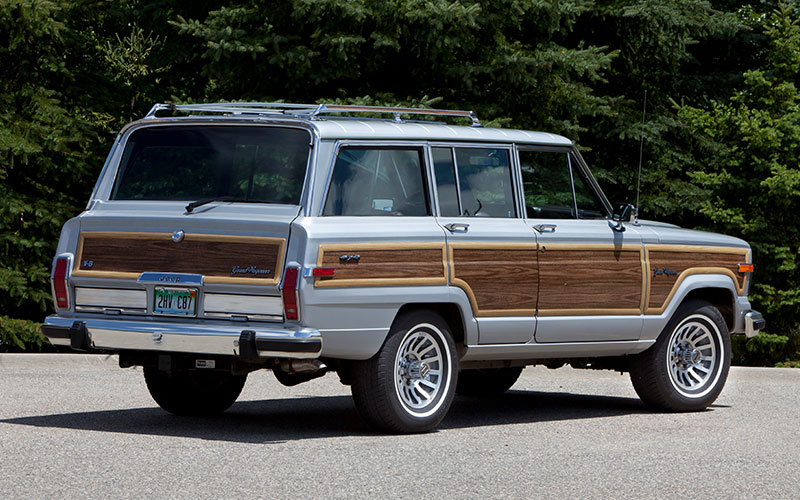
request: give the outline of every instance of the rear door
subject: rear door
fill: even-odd
[[[537,297],[537,249],[536,238],[520,215],[513,172],[513,151],[510,145],[463,145],[449,146],[431,146],[439,209],[438,222],[446,231],[450,284],[464,290],[469,299],[473,314],[478,324],[480,344],[502,344],[525,343],[532,339],[535,328],[535,317]]]
[[[641,331],[645,279],[642,240],[635,228],[629,225],[622,231],[615,230],[610,221],[609,207],[576,152],[570,149],[519,148],[519,155],[525,200],[527,223],[537,235],[539,243],[539,279],[536,342],[610,341],[638,339]]]

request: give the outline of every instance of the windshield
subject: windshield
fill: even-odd
[[[305,130],[290,128],[238,126],[173,126],[144,128],[132,133],[126,144],[111,199],[122,200],[193,200],[222,197],[243,201],[289,204],[298,204],[300,197],[310,150],[310,134]]]

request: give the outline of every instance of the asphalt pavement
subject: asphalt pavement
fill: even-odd
[[[458,398],[437,432],[408,436],[380,435],[364,426],[345,387],[334,374],[292,388],[282,387],[267,370],[251,374],[239,401],[220,418],[181,418],[164,413],[149,397],[140,369],[120,369],[114,356],[0,354],[0,499],[60,498],[375,498],[388,499],[513,498],[614,499],[618,498],[723,499],[800,499],[800,369],[733,368],[723,393],[711,408],[700,413],[674,414],[649,412],[638,399],[626,374],[529,366],[509,393],[493,400]]]

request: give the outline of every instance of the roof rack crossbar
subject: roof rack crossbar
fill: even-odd
[[[155,118],[158,111],[171,111],[224,113],[241,114],[245,113],[256,114],[287,114],[299,116],[306,116],[312,119],[318,119],[322,114],[337,113],[379,113],[392,114],[395,121],[401,122],[401,114],[413,115],[446,116],[469,118],[472,122],[472,126],[481,127],[482,125],[473,111],[396,107],[365,106],[353,105],[319,104],[271,103],[251,102],[233,102],[227,103],[173,104],[155,104],[143,118]]]

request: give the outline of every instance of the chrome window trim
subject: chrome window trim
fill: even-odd
[[[579,214],[577,206],[574,177],[573,172],[571,155],[567,154],[567,163],[570,181],[570,185],[572,197],[572,207],[574,211],[574,219],[579,220]]]

